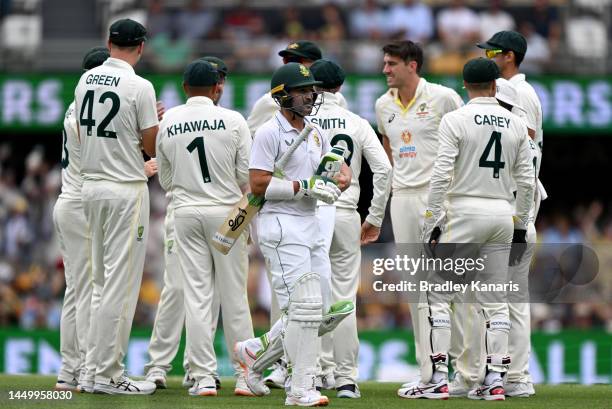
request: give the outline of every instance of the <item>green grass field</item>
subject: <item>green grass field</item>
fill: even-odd
[[[0,409],[19,408],[63,408],[88,409],[107,408],[112,409],[201,408],[205,407],[226,409],[237,408],[279,408],[284,406],[284,391],[274,389],[270,396],[258,398],[240,397],[233,396],[233,379],[223,379],[222,387],[217,397],[190,397],[180,384],[181,379],[177,377],[170,378],[169,389],[157,391],[154,395],[122,397],[102,395],[81,394],[75,393],[71,400],[60,401],[38,400],[9,400],[8,391],[29,390],[49,390],[54,386],[55,378],[42,376],[16,376],[0,375]],[[452,399],[447,401],[407,400],[396,397],[397,383],[365,382],[361,384],[362,400],[337,399],[332,391],[325,392],[330,398],[330,407],[339,408],[379,408],[390,409],[410,407],[419,408],[448,408],[457,409],[489,406],[515,408],[556,408],[607,409],[612,408],[612,385],[585,386],[573,385],[549,386],[540,386],[536,388],[537,396],[527,399],[515,398],[500,402],[471,401],[466,398]]]

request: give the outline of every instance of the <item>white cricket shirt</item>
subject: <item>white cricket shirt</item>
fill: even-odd
[[[214,105],[210,98],[199,96],[189,98],[185,104],[175,107],[164,114],[157,137],[157,153],[158,171],[160,183],[165,190],[172,192],[172,203],[175,209],[185,206],[197,205],[208,206],[233,206],[242,198],[241,186],[248,182],[248,160],[251,147],[251,139],[245,119],[237,112]]]
[[[120,182],[146,181],[143,164],[141,131],[158,125],[155,93],[152,84],[135,73],[132,67],[125,61],[109,57],[103,64],[84,73],[81,77],[75,91],[75,112],[79,126],[79,132],[81,144],[81,172],[84,180],[106,180]]]
[[[427,82],[423,77],[418,84],[414,98],[404,107],[400,100],[397,89],[390,89],[376,101],[375,108],[378,131],[389,139],[393,160],[393,177],[392,186],[393,190],[406,189],[419,189],[427,186],[431,175],[432,166],[437,154],[438,144],[438,127],[443,116],[463,105],[463,101],[455,91],[447,87]]]
[[[436,221],[442,212],[442,206],[446,193],[451,206],[455,199],[468,198],[499,199],[499,203],[490,203],[477,209],[480,214],[513,214],[514,210],[511,204],[514,200],[513,192],[515,182],[518,190],[516,202],[516,214],[526,227],[535,187],[535,170],[532,162],[535,146],[531,144],[524,121],[499,105],[496,99],[480,97],[470,100],[467,105],[444,116],[440,125],[439,136],[440,144],[430,182],[428,206]]]
[[[61,175],[62,185],[59,197],[71,200],[81,200],[81,190],[83,182],[81,174],[80,144],[78,138],[76,117],[74,106],[74,101],[69,106],[65,114],[62,135],[63,133],[61,163],[62,168]]]
[[[291,126],[281,112],[277,111],[272,118],[260,127],[255,134],[250,158],[249,169],[256,169],[274,172],[274,165],[288,149],[300,132]],[[307,138],[296,150],[290,158],[284,170],[285,179],[294,181],[308,179],[314,175],[323,155],[331,149],[327,134],[314,124],[314,128],[310,133]],[[265,213],[280,213],[301,216],[315,215],[316,199],[305,197],[297,200],[267,200],[260,212]],[[305,118],[305,123],[312,123],[309,119]]]
[[[386,205],[390,191],[391,173],[391,165],[382,145],[368,121],[342,107],[337,92],[336,94],[324,92],[324,101],[316,116],[308,117],[311,121],[319,126],[322,130],[327,132],[332,147],[343,140],[350,154],[346,160],[352,171],[351,183],[348,189],[343,192],[335,203],[335,207],[356,210],[360,194],[359,176],[361,169],[362,155],[365,157],[373,173],[373,196],[366,220],[373,225],[380,227],[384,216]]]

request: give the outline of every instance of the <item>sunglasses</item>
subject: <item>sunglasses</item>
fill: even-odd
[[[488,58],[491,59],[498,55],[499,54],[503,53],[504,51],[500,49],[488,49],[485,51],[487,59]]]

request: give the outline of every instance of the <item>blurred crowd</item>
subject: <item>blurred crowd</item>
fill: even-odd
[[[612,68],[608,45],[612,37],[610,26],[610,2],[585,0],[535,0],[528,2],[516,0],[318,0],[307,2],[286,2],[279,0],[248,1],[244,0],[221,1],[217,0],[89,0],[95,7],[74,7],[69,17],[80,24],[78,39],[87,39],[93,36],[105,41],[109,22],[120,18],[129,17],[143,23],[150,32],[143,67],[148,70],[160,72],[179,72],[190,60],[203,55],[216,55],[226,60],[233,72],[269,72],[281,63],[276,52],[295,39],[307,39],[319,42],[327,57],[336,60],[348,70],[354,72],[371,73],[380,71],[380,44],[390,39],[408,39],[422,43],[425,48],[426,61],[425,72],[437,74],[457,74],[464,62],[478,52],[475,42],[487,40],[496,31],[513,29],[522,33],[527,40],[529,51],[521,68],[528,74],[545,72],[560,73],[590,72],[594,73],[609,72]],[[46,8],[41,0],[0,0],[0,17],[14,17],[13,25],[5,24],[4,48],[18,51],[30,46],[45,52],[45,40],[42,33],[53,31],[53,40],[74,44],[76,27],[69,29],[52,21],[61,16]],[[23,69],[41,62],[31,51],[29,59],[24,60]],[[65,55],[75,46],[65,46],[60,54]],[[69,5],[67,0],[57,0],[58,5]],[[48,58],[60,55],[56,52],[49,52]],[[575,64],[586,59],[589,64]]]
[[[21,166],[16,164],[16,156],[10,145],[0,143],[0,327],[17,326],[24,328],[59,328],[61,305],[64,289],[63,265],[54,232],[52,213],[60,188],[60,167],[58,161],[49,160],[40,146],[34,147]],[[612,203],[593,202],[583,206],[578,206],[569,212],[546,211],[540,218],[538,226],[539,243],[588,243],[598,247],[600,270],[595,280],[597,296],[592,298],[585,295],[582,300],[594,299],[599,302],[578,302],[570,304],[532,304],[532,327],[552,331],[567,327],[589,328],[602,326],[612,332],[612,284],[610,268],[612,264]],[[140,297],[134,322],[136,326],[152,326],[161,289],[164,265],[162,243],[166,201],[165,195],[155,177],[149,181],[151,204],[151,227]],[[375,294],[366,281],[373,277],[366,272],[364,255],[364,269],[358,301],[358,323],[360,329],[376,329],[409,328],[410,320],[408,304],[400,302],[402,296]],[[270,289],[266,278],[264,262],[255,246],[250,247],[251,258],[248,285],[249,300],[255,327],[263,328],[268,325],[268,313],[270,306]],[[381,241],[392,240],[390,221],[385,219]]]

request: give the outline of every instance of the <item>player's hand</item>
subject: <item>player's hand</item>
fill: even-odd
[[[376,241],[380,234],[381,228],[373,225],[366,221],[365,220],[361,227],[361,245],[365,245]]]
[[[300,189],[296,195],[297,199],[304,197],[310,197],[324,202],[328,204],[333,204],[338,198],[341,192],[335,184],[327,179],[318,176],[314,176],[309,179],[300,181]]]
[[[158,170],[158,166],[155,158],[153,158],[148,161],[144,163],[144,168],[145,174],[147,177],[151,177],[156,174],[157,174]]]
[[[435,257],[434,249],[438,242],[441,235],[441,228],[436,225],[436,219],[431,211],[427,210],[425,213],[425,218],[423,227],[422,238],[423,243],[424,242],[425,246],[424,246],[426,255],[430,257]]]
[[[342,191],[346,190],[349,186],[351,182],[351,177],[342,173],[338,172],[334,177],[333,179],[339,189]]]
[[[515,229],[513,235],[512,243],[510,252],[509,263],[510,267],[519,264],[525,252],[527,247],[526,234],[526,230],[519,229]]]
[[[156,108],[157,106],[157,111],[158,121],[161,121],[163,118],[164,113],[165,115],[165,108],[162,101],[157,101]]]

